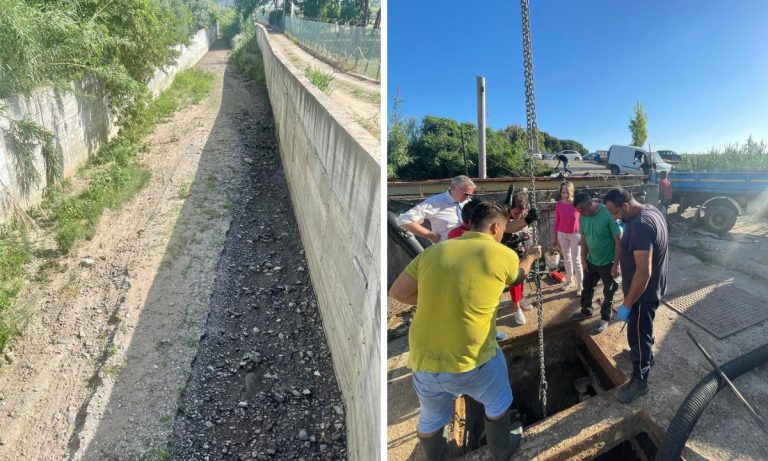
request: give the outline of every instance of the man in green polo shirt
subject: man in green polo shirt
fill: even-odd
[[[452,419],[454,398],[459,395],[468,395],[484,405],[486,417],[486,438],[494,459],[508,459],[518,448],[522,435],[522,426],[517,422],[513,427],[508,411],[513,399],[505,360],[496,340],[496,313],[501,295],[506,286],[524,280],[533,262],[541,258],[541,246],[534,246],[521,261],[515,252],[500,243],[509,219],[508,209],[499,203],[482,202],[475,208],[470,220],[470,230],[460,237],[429,247],[411,262],[392,285],[388,296],[417,307],[409,332],[409,355],[408,366],[413,372],[413,383],[420,402],[420,411],[417,433],[429,460],[441,459],[445,449],[444,426]]]
[[[592,299],[598,281],[602,280],[604,298],[600,308],[601,320],[591,333],[598,334],[605,330],[611,318],[611,311],[614,295],[618,288],[618,283],[613,279],[619,275],[620,246],[621,230],[620,226],[604,205],[595,203],[588,193],[582,192],[574,196],[574,206],[580,215],[579,222],[579,231],[582,236],[580,240],[582,264],[584,272],[582,291],[580,302],[581,311],[573,315],[573,319],[579,321],[589,318],[593,314]]]

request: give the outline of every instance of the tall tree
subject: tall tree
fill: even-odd
[[[635,146],[642,147],[645,143],[647,139],[647,116],[644,111],[641,102],[637,100],[634,110],[634,117],[630,119],[629,127],[632,137],[632,145]]]

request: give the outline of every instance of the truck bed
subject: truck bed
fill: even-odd
[[[730,194],[756,196],[768,189],[768,171],[693,171],[687,172],[674,170],[668,175],[674,192],[703,192],[715,194],[732,195]]]

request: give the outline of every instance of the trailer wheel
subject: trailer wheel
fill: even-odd
[[[611,174],[614,175],[619,175],[620,171],[619,167],[616,165],[612,165],[610,168]]]
[[[707,206],[704,221],[705,226],[711,231],[718,234],[725,234],[734,226],[737,218],[737,211],[730,205],[721,203],[709,206]]]

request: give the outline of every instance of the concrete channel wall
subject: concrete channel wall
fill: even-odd
[[[302,70],[294,70],[287,59],[272,43],[267,29],[257,24],[256,38],[263,57],[268,91],[274,115],[281,154],[314,288],[318,296],[323,323],[332,354],[335,372],[345,402],[349,460],[378,460],[380,452],[379,420],[380,416],[380,346],[379,256],[380,210],[380,150],[378,141],[356,124],[324,94],[303,77]]]
[[[0,99],[0,108],[5,108],[5,116],[18,120],[33,121],[55,135],[54,147],[63,160],[64,176],[70,176],[118,132],[114,117],[108,107],[103,84],[95,79],[91,78],[73,82],[73,91],[60,91],[50,87],[44,87],[34,91],[28,96],[16,96]],[[6,117],[0,117],[0,192],[15,200],[25,209],[40,202],[43,191],[47,184],[43,157],[39,146],[34,153],[34,163],[41,179],[25,198],[21,193],[15,174],[15,160],[14,147],[6,133],[12,124]],[[170,85],[178,72],[188,69],[200,60],[217,38],[217,26],[207,29],[202,29],[193,36],[188,46],[178,45],[180,54],[174,65],[156,71],[147,86],[155,97]],[[5,220],[5,209],[0,205],[0,222]]]

